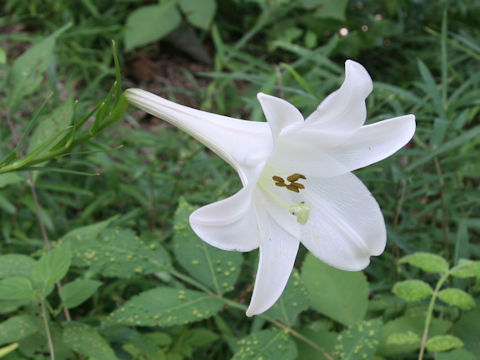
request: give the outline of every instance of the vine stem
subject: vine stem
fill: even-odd
[[[177,278],[184,281],[189,284],[204,292],[210,296],[222,300],[226,304],[233,308],[241,310],[245,312],[247,310],[247,306],[232,300],[225,298],[218,294],[216,294],[195,280],[186,275],[171,269],[170,273]],[[292,328],[266,315],[261,314],[256,316],[258,316],[270,322],[276,326],[286,331],[290,334],[311,347],[315,350],[322,354],[323,357],[327,360],[334,360],[334,358],[330,355],[322,348],[306,337],[292,329]]]
[[[50,353],[51,360],[55,360],[55,354],[54,347],[49,327],[48,322],[47,313],[45,303],[45,299],[42,298],[41,303],[41,311],[45,329],[47,339]]]
[[[421,347],[419,353],[418,360],[423,360],[423,357],[428,337],[429,328],[433,315],[434,306],[440,289],[450,274],[450,271],[447,271],[438,281],[431,298],[427,311],[423,335],[422,334]]]

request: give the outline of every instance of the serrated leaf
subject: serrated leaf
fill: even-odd
[[[96,239],[99,234],[110,225],[111,222],[115,220],[118,216],[115,216],[104,221],[93,224],[86,226],[77,228],[69,232],[59,239],[58,244],[61,245],[65,243],[69,243],[73,251],[84,242],[88,241],[90,239]],[[75,258],[73,258],[71,263],[75,266],[79,266],[81,264],[76,263]]]
[[[32,271],[32,279],[39,284],[43,295],[46,296],[52,290],[51,286],[60,280],[66,275],[71,263],[72,254],[69,245],[67,244],[51,250],[42,255],[42,256],[35,265]]]
[[[451,271],[451,275],[460,278],[476,277],[480,277],[480,261],[473,261],[465,259],[460,259],[458,265],[455,266]]]
[[[432,337],[427,340],[426,347],[429,352],[443,352],[458,348],[463,347],[463,342],[458,338],[454,336],[450,335],[439,335]]]
[[[78,306],[86,300],[96,292],[96,290],[103,284],[99,281],[92,280],[86,279],[78,279],[74,281],[66,284],[65,284],[60,291],[60,296],[62,299],[62,305],[67,308],[72,308]]]
[[[345,325],[349,325],[363,319],[367,310],[369,289],[367,281],[363,272],[351,272],[339,270],[329,266],[317,259],[310,252],[305,259],[302,268],[301,277],[308,291],[312,307],[317,311]]]
[[[28,278],[20,277],[9,277],[0,281],[0,300],[27,300],[33,298],[34,292],[31,282]]]
[[[452,306],[456,306],[464,310],[470,310],[476,306],[475,302],[471,295],[462,290],[454,288],[447,289],[441,290],[438,294],[439,299]]]
[[[179,12],[176,7],[175,2],[170,1],[163,4],[146,6],[141,7],[132,12],[127,18],[125,34],[124,33],[126,51],[128,51],[136,47],[147,44],[160,39],[176,28],[181,23],[181,17]]]
[[[208,318],[217,313],[223,305],[223,301],[198,291],[177,289],[165,287],[161,287],[143,292],[129,300],[126,304],[109,315],[106,321],[112,324],[121,324],[129,326],[170,326],[198,321]]]
[[[0,256],[0,278],[5,278],[13,276],[30,277],[34,266],[35,266],[36,261],[32,258],[28,256],[20,254],[10,254],[6,255]]]
[[[419,268],[426,272],[433,273],[445,273],[449,268],[448,262],[441,256],[429,253],[422,252],[418,252],[413,254],[408,255],[401,258],[398,263],[401,264],[407,263],[411,265]]]
[[[28,315],[20,315],[12,317],[5,321],[0,324],[0,345],[15,342],[28,336],[32,335],[38,331],[36,319],[32,316]]]
[[[94,329],[82,324],[68,324],[65,328],[63,334],[63,342],[72,350],[78,353],[96,360],[118,360],[114,352],[105,339]]]
[[[266,360],[293,360],[297,358],[297,352],[296,345],[285,330],[271,329],[273,330],[264,330],[253,333],[237,342],[238,347],[232,359],[233,360],[261,359]]]
[[[191,229],[189,223],[189,216],[196,208],[192,206],[181,198],[175,215],[174,226],[175,233],[174,238],[174,252],[178,261],[189,273],[193,277],[207,286],[218,294],[223,294],[232,290],[240,272],[243,261],[243,256],[241,253],[221,250],[210,245],[201,240]]]
[[[414,345],[418,346],[420,344],[421,340],[420,336],[416,333],[412,331],[409,330],[409,331],[390,334],[387,338],[386,340],[386,344],[390,346],[391,345]]]
[[[381,338],[382,324],[381,320],[374,320],[364,321],[351,325],[340,334],[337,338],[337,344],[335,345],[333,355],[342,360],[372,359]]]
[[[216,0],[202,0],[201,2],[197,0],[180,0],[180,5],[182,12],[186,15],[187,19],[191,24],[204,30],[208,30],[216,11]]]
[[[170,267],[170,258],[168,254],[161,245],[157,244],[146,245],[133,231],[127,229],[105,229],[97,238],[91,237],[82,237],[80,241],[75,240],[71,241],[74,258],[74,263],[78,266],[89,266],[91,270],[104,276],[113,277],[127,278],[137,274],[147,275],[153,273],[167,271]]]
[[[433,290],[428,283],[421,280],[407,280],[396,283],[391,291],[397,296],[407,301],[419,301],[428,298],[433,294]]]
[[[274,306],[264,314],[288,325],[293,325],[298,314],[308,308],[309,302],[308,292],[305,287],[301,279],[298,271],[294,269],[291,275],[286,287],[281,296]]]

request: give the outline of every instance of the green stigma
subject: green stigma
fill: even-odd
[[[289,212],[297,218],[297,222],[301,224],[301,225],[305,225],[307,223],[310,214],[311,208],[309,204],[302,201],[302,202],[289,206]]]

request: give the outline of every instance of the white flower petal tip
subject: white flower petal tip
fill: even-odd
[[[366,115],[365,100],[374,87],[366,68],[354,61],[345,61],[345,78],[339,89],[328,95],[306,120],[294,106],[286,101],[263,93],[257,95],[267,122],[246,121],[213,114],[180,105],[139,89],[126,90],[126,100],[151,114],[167,121],[192,135],[228,162],[238,172],[244,187],[234,195],[196,210],[190,216],[191,227],[200,238],[211,245],[225,250],[248,251],[260,247],[259,264],[253,293],[246,315],[251,316],[263,313],[273,306],[284,290],[293,267],[300,242],[317,257],[329,265],[343,270],[360,271],[369,265],[371,256],[379,256],[386,246],[386,227],[379,205],[365,186],[351,171],[377,162],[393,154],[410,141],[415,131],[415,115],[405,115],[364,126]]]

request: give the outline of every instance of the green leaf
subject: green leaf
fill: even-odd
[[[107,323],[117,324],[121,324],[129,326],[170,326],[198,321],[208,318],[217,313],[223,305],[223,301],[217,299],[198,291],[177,289],[165,287],[161,287],[143,292],[129,300],[124,306],[110,314],[107,319]]]
[[[419,310],[422,314],[422,316],[416,316],[406,315],[390,321],[383,325],[382,340],[377,352],[377,354],[391,356],[389,355],[408,353],[420,348],[421,341],[419,340],[417,343],[413,342],[414,335],[409,335],[409,333],[414,333],[420,340],[424,330],[426,307],[420,307]],[[432,320],[429,332],[430,336],[433,336],[445,333],[452,326],[451,322],[439,319],[432,319]],[[387,342],[390,338],[390,343]]]
[[[207,286],[218,294],[223,294],[232,290],[240,272],[243,260],[243,255],[238,252],[225,251],[215,248],[198,238],[191,229],[189,223],[189,215],[196,209],[181,198],[175,215],[174,226],[175,233],[174,238],[174,251],[176,258],[179,262],[189,273],[193,277]]]
[[[471,295],[462,290],[454,288],[446,289],[439,292],[438,295],[439,299],[452,306],[456,306],[464,310],[468,310],[473,309],[476,305],[474,300]]]
[[[391,291],[397,296],[409,302],[414,301],[419,301],[428,298],[433,294],[433,290],[428,283],[421,280],[407,280],[396,283]]]
[[[26,180],[25,178],[16,173],[8,173],[4,174],[1,174],[0,177],[0,188],[2,188],[8,185],[24,181]]]
[[[37,262],[32,271],[32,277],[34,281],[40,284],[42,293],[45,296],[52,291],[52,285],[59,281],[66,275],[71,263],[72,254],[69,245],[66,244],[45,253]]]
[[[204,30],[208,30],[215,14],[216,8],[216,0],[204,0],[200,1],[196,0],[180,0],[180,7],[182,11],[186,16],[188,21],[193,25]]]
[[[333,19],[338,20],[342,22],[346,20],[345,15],[346,7],[348,3],[348,0],[301,0],[300,4],[302,4],[304,8],[309,9],[316,8],[317,10],[314,14],[315,18],[329,19]]]
[[[478,360],[478,358],[472,353],[462,348],[460,349],[456,349],[452,351],[448,352],[444,352],[437,355],[436,360]]]
[[[364,318],[367,309],[369,288],[367,280],[362,272],[351,272],[339,270],[329,266],[317,259],[310,252],[306,257],[302,267],[301,277],[309,293],[311,305],[315,310],[345,325],[350,325]]]
[[[7,57],[6,52],[1,46],[0,48],[0,65],[2,65],[6,64],[7,60]]]
[[[364,321],[351,325],[340,334],[337,338],[337,343],[332,354],[342,360],[372,359],[381,338],[382,326],[382,322],[379,320],[370,320],[368,321]]]
[[[416,348],[421,343],[421,339],[419,335],[416,333],[410,330],[408,330],[408,331],[390,334],[387,338],[386,340],[386,344],[390,346],[393,345],[401,345],[399,346],[408,345],[414,345]]]
[[[426,347],[429,352],[443,352],[458,348],[463,347],[463,342],[458,338],[454,336],[450,335],[439,335],[432,337],[427,340]]]
[[[480,358],[480,342],[478,336],[480,333],[480,308],[475,309],[464,313],[460,319],[454,325],[452,330],[452,334],[460,338],[464,343],[466,349],[474,354],[478,358]]]
[[[67,308],[74,308],[82,303],[95,293],[102,284],[103,283],[98,281],[85,279],[78,279],[74,281],[66,284],[65,284],[60,291],[60,296],[62,299],[62,305]]]
[[[72,350],[82,355],[98,360],[118,360],[114,352],[105,339],[94,329],[82,324],[68,324],[65,328],[63,334],[63,342]]]
[[[33,316],[27,315],[21,315],[12,317],[5,321],[0,324],[0,345],[11,343],[17,341],[33,334],[38,331],[37,324],[37,320]]]
[[[458,265],[457,265],[452,269],[451,274],[452,276],[460,278],[476,277],[480,277],[480,261],[473,261],[465,259],[460,259]]]
[[[141,274],[145,275],[157,272],[167,271],[170,267],[170,259],[168,254],[160,244],[154,244],[146,245],[133,231],[126,229],[114,229],[105,229],[97,238],[93,237],[82,237],[80,241],[77,239],[70,241],[74,255],[74,263],[78,266],[89,266],[91,270],[104,276],[113,277],[127,278],[137,274]]]
[[[29,143],[27,154],[31,153],[40,146],[47,140],[52,138],[56,134],[70,126],[73,118],[73,101],[70,95],[61,105],[50,113],[40,118],[38,124],[33,133]],[[45,153],[55,145],[51,144],[36,156],[39,156]]]
[[[252,359],[275,360],[293,360],[297,358],[297,350],[295,344],[285,330],[271,329],[273,330],[264,330],[253,333],[237,342],[238,347],[232,359],[233,360]]]
[[[181,16],[175,5],[175,2],[170,1],[160,5],[143,6],[137,9],[130,14],[127,19],[125,34],[124,33],[126,51],[129,51],[136,47],[147,44],[160,39],[176,28],[180,24]]]
[[[0,278],[5,278],[13,276],[30,277],[32,271],[35,265],[36,261],[30,257],[25,255],[19,254],[10,254],[6,255],[0,256]]]
[[[294,269],[291,275],[286,287],[281,296],[274,306],[264,314],[288,325],[293,325],[298,314],[308,308],[309,304],[309,300],[308,293],[301,279],[298,271]]]
[[[426,272],[433,273],[445,273],[449,268],[447,261],[442,257],[438,255],[422,252],[418,252],[413,254],[408,255],[401,258],[398,263],[401,264],[407,263],[411,265],[419,268]]]
[[[0,281],[0,300],[27,300],[33,298],[34,292],[32,285],[29,279],[22,277],[9,277]]]

